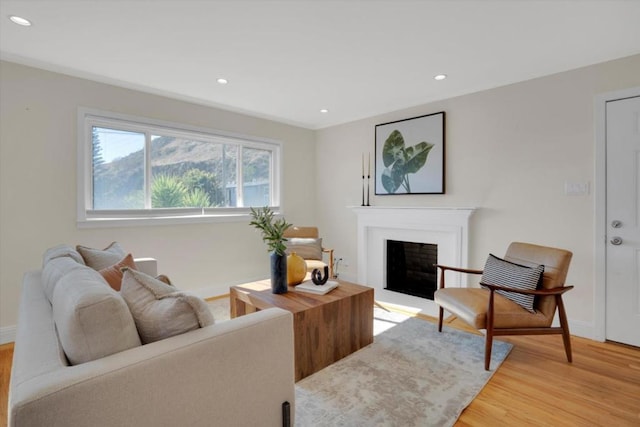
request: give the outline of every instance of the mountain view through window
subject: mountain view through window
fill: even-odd
[[[244,146],[240,144],[230,144],[138,132],[94,126],[92,130],[93,210],[130,210],[172,208],[198,208],[252,206],[264,206],[270,204],[271,161],[272,151]]]

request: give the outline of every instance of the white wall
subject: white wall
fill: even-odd
[[[383,206],[466,206],[479,208],[471,220],[469,267],[482,268],[488,252],[502,256],[510,241],[523,241],[569,249],[575,254],[567,281],[577,287],[565,296],[573,334],[594,337],[594,305],[605,303],[594,299],[594,163],[594,99],[597,94],[640,85],[640,55],[626,58],[503,87],[423,105],[322,130],[317,132],[318,192],[319,222],[324,238],[349,265],[340,267],[341,278],[350,279],[357,277],[356,216],[348,207],[361,204],[361,153],[374,151],[374,128],[376,124],[442,111],[446,111],[446,195],[375,196],[372,189],[371,204]],[[590,182],[592,191],[586,196],[566,196],[563,189],[567,182]],[[337,162],[343,167],[330,167]]]
[[[77,107],[81,106],[199,126],[251,136],[271,138],[283,142],[283,203],[287,220],[300,224],[315,224],[315,196],[309,189],[315,188],[315,132],[274,122],[107,85],[6,62],[0,63],[0,335],[9,335],[15,322],[22,278],[25,271],[40,268],[43,250],[59,243],[104,247],[115,239],[136,256],[152,256],[158,259],[161,272],[169,275],[179,288],[206,292],[210,295],[227,293],[229,285],[269,276],[267,251],[257,231],[248,225],[248,220],[241,222],[98,229],[77,229],[76,224],[76,133]]]
[[[586,196],[564,196],[564,181],[594,182],[594,96],[601,93],[640,85],[640,55],[461,97],[449,99],[314,132],[269,121],[71,77],[6,62],[0,62],[0,335],[14,326],[23,272],[40,267],[42,251],[58,243],[81,244],[99,247],[117,239],[135,255],[158,257],[161,270],[172,277],[181,288],[192,290],[215,289],[224,292],[230,284],[268,276],[267,254],[258,234],[244,222],[235,223],[78,230],[75,224],[76,182],[76,115],[78,105],[280,140],[284,143],[284,204],[289,222],[319,225],[325,242],[350,264],[339,268],[342,278],[356,278],[356,217],[347,207],[361,204],[360,165],[362,152],[374,152],[374,128],[376,124],[442,111],[447,111],[446,195],[382,196],[371,195],[372,205],[421,206],[478,206],[471,223],[469,266],[481,268],[488,252],[502,254],[510,241],[520,240],[567,248],[575,253],[568,281],[577,287],[565,296],[573,334],[592,336],[594,317],[594,297],[594,192]]]

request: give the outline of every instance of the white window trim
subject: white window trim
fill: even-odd
[[[201,135],[205,140],[221,143],[240,143],[243,147],[264,149],[266,144],[272,150],[271,179],[271,209],[278,215],[282,215],[281,197],[282,169],[281,164],[283,146],[280,141],[171,122],[82,107],[78,107],[77,132],[77,228],[113,227],[218,222],[229,222],[246,221],[250,216],[250,207],[156,209],[99,211],[99,215],[91,209],[92,191],[92,150],[88,143],[92,126],[96,125],[113,126],[115,121],[134,131],[147,132],[155,128],[164,135],[192,138],[194,133]],[[236,173],[242,173],[241,165]]]

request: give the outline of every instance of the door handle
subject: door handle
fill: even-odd
[[[622,244],[623,242],[622,238],[615,236],[617,237],[613,237],[610,241],[611,244],[617,246]]]

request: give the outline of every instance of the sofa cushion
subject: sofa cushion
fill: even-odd
[[[89,268],[83,264],[79,263],[73,258],[67,256],[63,256],[58,258],[53,258],[46,263],[42,271],[42,284],[43,290],[49,301],[52,302],[55,287],[63,276],[74,270],[79,270]]]
[[[141,345],[133,319],[127,305],[119,293],[111,288],[97,271],[85,267],[67,272],[58,282],[53,291],[52,306],[53,316],[60,341],[70,363],[75,365],[97,359]]]
[[[507,261],[490,254],[485,265],[481,281],[483,283],[490,284],[524,290],[536,290],[541,282],[541,278],[544,271],[544,265],[539,265],[534,267],[530,267],[521,265]],[[503,291],[495,291],[515,302],[530,312],[535,312],[533,308],[535,296]]]
[[[83,258],[86,265],[96,270],[101,270],[117,263],[127,255],[127,254],[117,242],[113,242],[104,249],[98,249],[86,247],[81,245],[77,245],[76,248]]]
[[[177,290],[173,287],[153,277],[125,267],[122,282],[121,292],[134,318],[142,343],[146,344],[213,324],[214,318],[206,302],[200,298]]]
[[[131,254],[127,254],[126,256],[117,263],[108,267],[101,269],[99,272],[111,287],[116,291],[120,291],[123,274],[121,269],[125,267],[137,269],[137,267]]]
[[[295,252],[299,256],[306,260],[308,259],[313,260],[322,260],[322,238],[289,238],[285,243],[287,248],[286,253],[288,254]]]
[[[72,259],[83,266],[85,263],[80,253],[70,246],[63,244],[61,244],[46,250],[43,255],[43,268],[50,261],[57,258],[64,257],[68,257]]]

